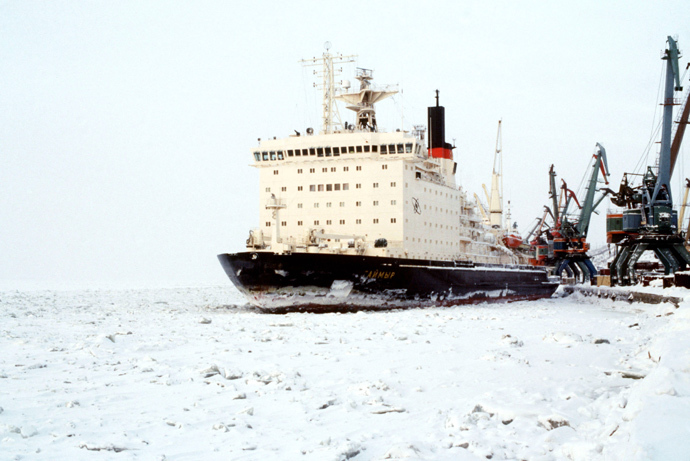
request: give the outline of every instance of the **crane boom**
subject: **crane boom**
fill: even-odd
[[[674,90],[681,89],[680,85],[678,71],[678,62],[679,52],[675,40],[669,35],[667,39],[669,46],[666,51],[663,59],[667,61],[666,66],[666,76],[663,109],[663,115],[661,145],[659,160],[659,167],[657,181],[650,201],[652,206],[659,205],[672,205],[672,198],[670,182],[671,174],[671,142],[672,120],[674,100]],[[674,88],[674,80],[676,84]]]
[[[554,165],[552,164],[549,171],[550,181],[550,194],[552,199],[553,205],[553,212],[552,210],[554,222],[558,222],[559,218],[559,212],[558,214],[559,206],[558,199],[556,189],[556,173],[554,169]]]
[[[476,193],[474,193],[474,197],[476,201],[477,205],[478,210],[479,209],[481,216],[482,214],[482,219],[485,224],[488,224],[490,220],[488,211],[481,201],[479,197]]]
[[[578,222],[578,230],[582,237],[586,237],[592,213],[596,207],[594,205],[594,198],[596,191],[596,185],[600,168],[604,179],[607,185],[609,181],[605,178],[608,176],[606,154],[605,148],[601,144],[597,143],[597,152],[594,156],[595,160],[593,166],[585,197]],[[597,201],[598,206],[601,200]]]

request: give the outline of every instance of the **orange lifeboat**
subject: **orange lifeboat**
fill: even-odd
[[[503,236],[503,243],[509,248],[513,248],[513,249],[517,248],[523,243],[523,239],[522,238],[519,234],[513,233],[508,233]]]

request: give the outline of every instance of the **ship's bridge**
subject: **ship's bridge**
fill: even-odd
[[[258,148],[251,149],[256,167],[266,162],[266,166],[285,161],[309,161],[346,156],[375,156],[379,155],[412,156],[427,158],[426,148],[423,144],[423,139],[408,132],[399,131],[388,133],[377,132],[373,133],[359,132],[326,134],[322,135],[292,136],[288,138],[263,140]]]

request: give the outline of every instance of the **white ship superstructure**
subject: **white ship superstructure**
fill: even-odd
[[[499,242],[495,233],[486,228],[477,212],[476,203],[455,183],[455,163],[451,146],[444,141],[444,112],[436,94],[436,107],[429,107],[429,135],[421,125],[410,131],[400,130],[385,132],[377,125],[374,104],[394,94],[390,88],[376,89],[372,86],[372,71],[358,68],[359,91],[335,93],[333,79],[333,60],[339,58],[326,52],[320,61],[328,78],[324,78],[324,123],[318,135],[312,129],[280,139],[263,139],[251,153],[260,178],[260,227],[252,230],[246,244],[251,251],[267,251],[278,254],[303,253],[347,254],[429,260],[506,264],[518,262],[513,253]],[[354,123],[340,123],[333,99],[345,102],[356,114]]]

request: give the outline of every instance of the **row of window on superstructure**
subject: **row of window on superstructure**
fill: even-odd
[[[340,225],[346,225],[346,219],[340,219],[339,222]],[[265,224],[266,227],[272,227],[272,221],[266,221]],[[373,218],[372,223],[375,224],[379,224],[379,218]],[[288,225],[288,221],[281,221],[280,225],[283,227]],[[297,222],[297,226],[303,226],[305,221],[300,220]],[[355,219],[355,224],[362,224],[362,219]],[[395,218],[390,218],[390,222],[394,224],[398,220]],[[320,225],[320,220],[313,220],[314,225]],[[332,225],[332,220],[325,220],[326,225]]]
[[[349,183],[336,183],[334,184],[315,184],[309,185],[309,192],[335,191],[349,191]],[[381,183],[375,182],[371,184],[373,188],[379,188]],[[362,183],[356,183],[355,186],[356,189],[362,189]],[[298,192],[304,191],[304,186],[296,186]],[[390,187],[397,187],[397,182],[393,181],[395,182],[390,182]],[[281,189],[282,192],[287,192],[287,186],[282,186]],[[265,190],[267,193],[271,193],[271,187],[266,187]]]
[[[355,201],[355,207],[362,207],[362,201]],[[331,208],[333,203],[334,202],[325,202],[326,208]],[[379,206],[379,200],[373,200],[372,202],[373,206]],[[321,202],[314,202],[313,205],[314,208],[319,208]],[[393,207],[397,204],[397,200],[391,200],[390,203]],[[346,202],[339,202],[339,207],[346,207]],[[302,203],[297,203],[297,208],[302,209],[304,204]]]
[[[409,143],[401,144],[388,144],[376,145],[364,145],[336,147],[316,147],[300,149],[295,149],[271,151],[256,151],[253,153],[256,161],[268,161],[283,160],[287,157],[312,156],[323,157],[336,157],[342,154],[370,153],[368,152],[380,153],[381,155],[411,153],[413,152],[413,143]],[[417,144],[417,152],[422,147]]]

